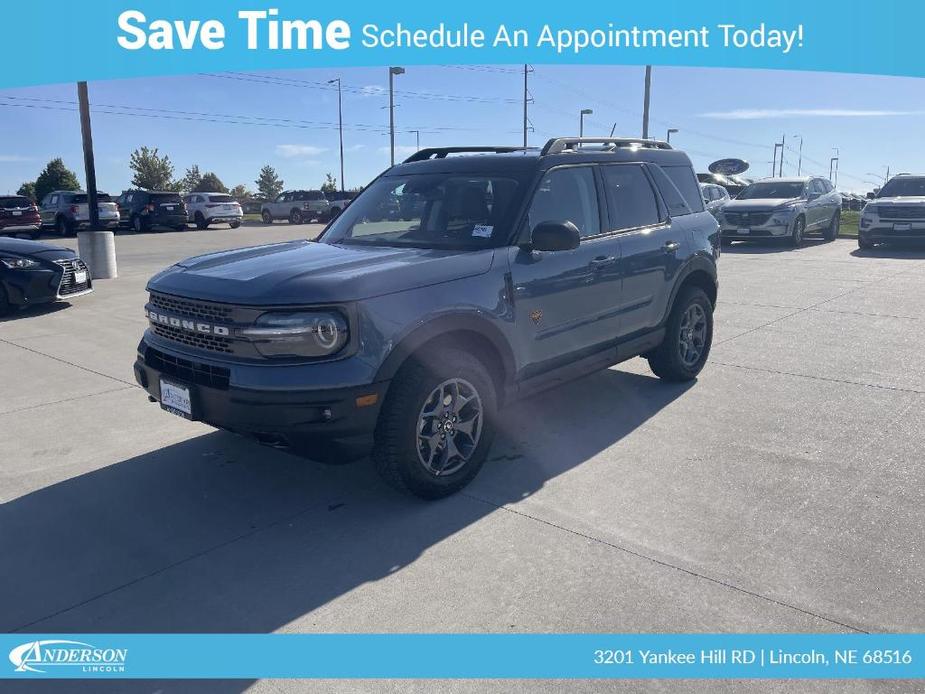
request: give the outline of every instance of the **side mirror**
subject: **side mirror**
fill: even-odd
[[[866,194],[866,198],[870,200],[874,199],[875,198],[875,194],[872,192],[867,192]]]
[[[531,246],[533,250],[542,251],[565,251],[577,248],[580,243],[580,233],[577,227],[570,221],[548,221],[538,224],[531,232]]]

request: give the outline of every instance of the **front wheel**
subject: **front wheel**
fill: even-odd
[[[194,221],[196,226],[198,230],[204,230],[208,228],[209,224],[201,212],[196,212],[194,216]]]
[[[797,248],[801,246],[803,241],[805,229],[805,219],[801,216],[795,219],[793,231],[789,240],[792,247]]]
[[[858,245],[859,249],[864,250],[869,250],[874,248],[874,243],[871,241],[859,235],[858,240]]]
[[[269,225],[273,223],[273,216],[268,210],[264,210],[261,214],[262,220],[264,223]]]
[[[829,241],[833,241],[837,238],[840,228],[840,212],[836,211],[824,235],[824,240]]]
[[[229,222],[230,229],[236,229],[240,227],[242,222],[238,221],[233,221]]]
[[[659,378],[669,381],[692,381],[702,369],[708,357],[712,343],[713,329],[713,306],[706,294],[700,289],[693,287],[683,288],[676,298],[667,322],[665,335],[662,344],[652,352],[646,355],[651,369]]]
[[[304,220],[303,214],[299,209],[295,209],[290,212],[289,219],[290,224],[302,224]]]
[[[377,423],[372,459],[379,474],[391,486],[425,499],[436,499],[455,493],[471,482],[483,465],[493,440],[496,396],[492,379],[484,365],[469,352],[454,348],[443,348],[409,360],[401,369],[392,384]]]

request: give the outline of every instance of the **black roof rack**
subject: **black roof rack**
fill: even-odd
[[[427,160],[432,158],[439,159],[444,159],[448,154],[463,153],[506,153],[530,150],[535,148],[528,148],[516,146],[458,146],[456,147],[440,147],[424,148],[413,154],[403,162],[407,163]]]
[[[673,149],[668,142],[652,139],[617,137],[563,137],[548,140],[541,152],[541,156],[560,153],[568,151],[577,151],[578,145],[593,144],[602,145],[606,149],[612,149],[630,147],[635,147],[661,149]]]

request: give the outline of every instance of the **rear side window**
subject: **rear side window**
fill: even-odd
[[[692,169],[688,166],[662,166],[662,170],[674,184],[685,200],[691,212],[699,212],[703,211],[703,203],[700,195],[698,183],[695,175]]]
[[[625,229],[655,225],[661,221],[658,205],[653,188],[641,166],[636,164],[612,165],[601,167],[611,220],[611,226],[614,230]]]
[[[7,209],[27,208],[32,206],[32,202],[28,199],[24,197],[0,197],[0,208]]]
[[[536,191],[528,213],[528,226],[531,231],[540,223],[548,221],[570,221],[577,227],[582,237],[600,234],[600,215],[593,171],[589,166],[552,169],[545,175]]]
[[[213,195],[209,195],[208,198],[210,202],[223,203],[229,203],[234,202],[234,198],[230,195],[224,194],[217,194]]]

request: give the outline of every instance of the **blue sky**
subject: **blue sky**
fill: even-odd
[[[228,187],[242,183],[252,189],[261,165],[273,164],[289,188],[318,188],[328,171],[338,174],[337,93],[326,81],[339,76],[344,83],[345,177],[348,188],[364,184],[389,165],[387,67],[204,75],[95,82],[90,85],[99,189],[117,193],[130,185],[129,152],[142,145],[155,146],[172,158],[178,178],[190,164],[216,172]],[[699,172],[713,159],[738,156],[751,162],[751,176],[769,175],[773,143],[786,135],[785,174],[795,175],[800,134],[803,138],[803,174],[826,174],[836,146],[840,156],[839,189],[865,192],[890,168],[892,172],[925,170],[925,83],[922,79],[822,73],[668,67],[654,67],[650,135],[663,138],[668,127],[680,129],[671,142],[689,152]],[[521,143],[521,66],[409,66],[395,81],[397,159],[414,151],[418,129],[422,146]],[[608,134],[615,123],[617,134],[640,135],[644,68],[633,66],[535,66],[529,76],[531,144],[540,145],[551,136],[577,134],[580,108],[595,110],[585,121],[585,134]],[[33,180],[48,160],[59,155],[84,180],[74,84],[0,91],[0,193],[14,192],[24,180]]]

